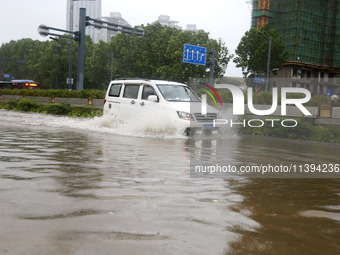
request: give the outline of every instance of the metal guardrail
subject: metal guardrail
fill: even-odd
[[[340,107],[333,107],[332,109],[332,113],[331,118],[340,118]]]
[[[43,104],[62,103],[69,104],[73,106],[90,106],[96,108],[102,108],[104,104],[104,99],[80,98],[72,98],[50,97],[37,97],[31,96],[9,95],[0,95],[0,102],[5,102],[11,100],[16,100],[16,101],[24,99],[24,98],[33,100],[39,103]],[[294,117],[300,117],[304,116],[302,112],[295,106],[286,106],[287,116]],[[319,107],[305,107],[313,116],[305,116],[308,117],[312,117],[314,118],[319,117],[320,110]],[[340,119],[340,107],[331,107],[331,118]],[[254,108],[260,110],[265,110],[271,107],[270,105],[264,105],[254,104]],[[277,108],[271,116],[281,116],[281,106],[277,106]],[[232,108],[234,104],[228,103],[224,103],[223,105],[229,107],[227,108]],[[246,114],[251,114],[246,104],[245,106]]]

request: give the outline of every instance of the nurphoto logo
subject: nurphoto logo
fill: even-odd
[[[281,87],[281,116],[287,116],[287,105],[295,105],[305,116],[309,116],[313,115],[302,105],[311,99],[311,94],[309,90],[303,88],[291,87]],[[222,102],[220,96],[214,88],[223,89],[227,89],[231,92],[233,101],[233,107],[232,111],[233,115],[245,115],[245,97],[242,89],[237,86],[228,84],[215,84],[215,88],[205,83],[199,83],[212,90],[219,100],[222,107]],[[233,122],[232,120],[220,119],[215,119],[213,122],[214,128],[218,125],[224,125],[228,123],[236,125],[241,125],[246,126],[246,124],[251,127],[262,127],[267,122],[271,123],[272,128],[275,122],[280,121],[283,127],[294,127],[298,124],[296,120],[292,119],[286,119],[282,120],[278,119],[264,119],[266,120],[259,119],[243,120],[243,122]],[[272,88],[272,104],[269,109],[261,110],[255,108],[253,101],[253,88],[249,87],[247,90],[247,105],[250,112],[255,115],[260,116],[265,116],[273,114],[277,110],[278,104],[278,88]],[[216,101],[211,93],[206,89],[202,89],[206,94],[202,94],[201,100],[201,114],[206,115],[207,113],[207,93],[213,100],[216,107],[217,105]],[[288,98],[287,95],[292,93],[305,95],[301,98]],[[294,123],[289,125],[288,123]]]

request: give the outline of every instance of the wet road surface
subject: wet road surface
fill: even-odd
[[[272,162],[282,162],[293,157],[295,161],[308,162],[308,158],[317,157],[325,161],[336,162],[340,155],[339,147],[321,144],[303,144],[278,140],[243,137],[230,133],[228,138],[222,142],[189,140],[182,137],[137,134],[130,130],[112,131],[112,126],[101,119],[85,120],[5,111],[1,110],[0,137],[0,254],[336,254],[340,253],[340,179],[256,179],[244,177],[234,178],[190,178],[190,156],[199,154],[217,157],[222,150],[230,161],[238,164],[268,160]]]

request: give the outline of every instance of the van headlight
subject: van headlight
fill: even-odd
[[[191,114],[189,113],[184,112],[180,111],[177,111],[177,113],[180,119],[189,120],[194,120]]]

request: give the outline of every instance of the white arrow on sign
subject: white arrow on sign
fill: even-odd
[[[206,55],[204,53],[202,54],[201,55],[200,61],[202,61],[204,56]]]

